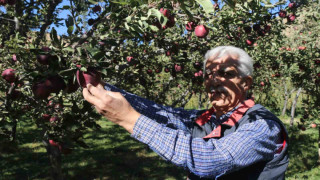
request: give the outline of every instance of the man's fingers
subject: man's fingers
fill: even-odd
[[[102,86],[102,89],[97,86],[98,87],[96,87],[91,84],[87,84],[87,88],[90,93],[94,96],[101,97],[105,92],[104,88]]]
[[[100,104],[100,99],[96,97],[89,92],[88,88],[83,88],[83,93],[84,99],[88,101],[90,103],[96,106]]]

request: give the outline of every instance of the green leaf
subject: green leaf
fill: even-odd
[[[162,16],[163,16],[161,12],[159,10],[152,8],[153,9],[149,9],[148,14],[148,19],[151,15],[151,17],[155,17],[160,21]]]
[[[101,55],[102,52],[104,56],[104,52],[100,51],[100,49],[96,48],[87,48],[88,52],[94,57],[98,56],[102,56]]]
[[[136,32],[143,34],[144,33],[142,29],[138,26],[136,25],[132,25],[131,28],[132,29]]]
[[[66,5],[65,5],[61,8],[66,10],[71,8],[69,7],[71,6]]]
[[[74,24],[74,22],[72,16],[68,16],[68,17],[65,21],[67,27],[75,25]]]
[[[67,30],[67,33],[70,35],[72,35],[74,28],[73,24],[72,26],[69,26]]]
[[[101,51],[97,53],[93,56],[94,59],[99,60],[103,58],[105,54],[103,51]]]
[[[148,17],[143,17],[143,15],[140,19],[143,21],[149,20],[148,19]]]
[[[232,0],[224,0],[225,3],[232,8],[235,8],[236,2],[235,2]]]
[[[75,50],[74,49],[70,47],[65,47],[67,48],[62,49],[69,52],[72,52],[72,54]]]
[[[209,14],[209,13],[213,13],[215,11],[212,3],[211,0],[195,0],[204,8],[205,12]]]
[[[181,8],[184,12],[185,10],[185,12],[191,20],[192,18],[193,20],[193,16],[190,12],[186,7],[183,2],[184,1],[180,1],[181,5]]]
[[[111,0],[110,2],[123,5],[129,5],[130,3],[130,1],[127,2],[126,0]]]
[[[130,27],[129,26],[125,21],[124,25],[125,23],[125,28],[128,30],[130,30]]]
[[[92,0],[88,0],[89,3],[93,4],[97,4],[98,2],[99,1]]]
[[[153,25],[149,25],[149,27],[152,31],[156,32],[160,30],[155,26]]]
[[[82,68],[81,66],[80,71],[82,71],[86,72],[87,70],[87,68],[83,67]]]
[[[57,32],[54,27],[51,29],[51,33],[50,34],[52,41],[53,39],[53,43],[56,45],[60,45],[58,37]]]
[[[125,19],[127,23],[130,23],[132,19],[132,18],[133,17],[129,16]]]

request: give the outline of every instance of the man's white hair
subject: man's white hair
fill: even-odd
[[[253,72],[253,61],[251,57],[242,49],[232,46],[219,46],[209,50],[208,50],[204,57],[205,59],[203,65],[204,63],[204,72],[206,72],[206,64],[207,60],[213,57],[215,58],[212,60],[226,56],[231,55],[235,55],[239,58],[236,60],[239,60],[239,66],[237,67],[240,72],[240,75],[244,77],[248,76],[252,76]]]

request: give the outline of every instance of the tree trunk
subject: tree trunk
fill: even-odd
[[[202,107],[202,99],[201,101],[202,97],[202,93],[200,92],[199,91],[198,102],[198,109],[200,110]]]
[[[318,165],[320,165],[320,126],[318,126]]]
[[[43,142],[45,145],[47,152],[48,153],[51,167],[51,175],[52,179],[57,180],[63,180],[63,176],[61,166],[61,153],[59,147],[50,145],[48,141],[43,140]]]
[[[292,105],[291,110],[291,114],[290,127],[292,127],[294,122],[294,118],[296,105],[298,100],[298,98],[301,92],[302,88],[300,87],[298,90]]]
[[[282,111],[281,116],[284,116],[286,112],[288,100],[290,95],[295,91],[295,88],[294,88],[289,92],[291,93],[288,93],[287,86],[284,82],[283,85],[284,83],[285,93],[285,98],[283,107]]]
[[[17,125],[17,121],[15,118],[13,121],[13,126],[11,132],[12,142],[15,142],[16,138],[16,131]]]

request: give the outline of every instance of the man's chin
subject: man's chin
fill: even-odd
[[[212,108],[213,107],[217,110],[222,110],[227,108],[229,106],[227,104],[218,100],[215,100],[211,101]]]

